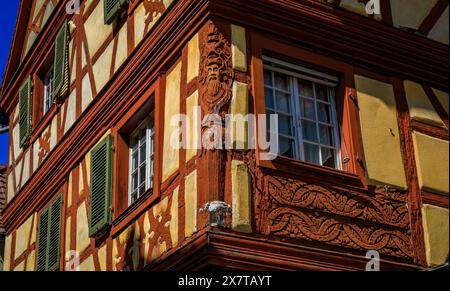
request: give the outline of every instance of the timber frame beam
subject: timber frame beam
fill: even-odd
[[[342,250],[333,250],[325,249],[319,245],[311,246],[306,243],[292,242],[273,237],[269,239],[265,236],[254,234],[242,234],[223,228],[213,228],[209,227],[188,240],[183,246],[165,255],[145,269],[153,271],[185,271],[190,270],[201,271],[214,269],[223,270],[291,271],[365,271],[369,260],[363,255],[347,254]],[[381,258],[380,263],[382,271],[418,271],[423,269],[410,264],[391,261]]]
[[[377,73],[420,81],[436,88],[448,90],[448,46],[433,41],[422,37],[410,34],[389,26],[324,4],[307,1],[277,0],[226,0],[179,0],[171,6],[159,22],[127,59],[120,74],[116,74],[93,102],[91,109],[77,121],[74,127],[61,141],[46,161],[8,205],[4,211],[5,225],[8,233],[19,226],[33,213],[39,210],[51,199],[54,189],[59,189],[64,183],[69,172],[114,122],[117,114],[125,102],[138,99],[172,64],[175,59],[179,58],[183,47],[194,34],[210,19],[221,19],[259,31],[263,31],[275,39],[279,38],[307,49]],[[36,57],[26,59],[21,72],[14,77],[4,93],[1,105],[10,113],[18,101],[16,92],[24,79],[33,72],[32,65]],[[47,37],[52,37],[65,17],[65,11],[60,6],[48,29],[43,34]],[[34,51],[44,51],[48,44],[41,38]]]

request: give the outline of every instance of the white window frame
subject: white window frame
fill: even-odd
[[[272,72],[272,80],[274,80],[274,73],[278,72],[287,76],[290,88],[289,92],[290,96],[290,106],[291,110],[290,115],[292,119],[292,130],[293,136],[288,136],[279,133],[279,136],[286,138],[293,139],[293,153],[294,159],[306,161],[303,135],[302,120],[309,120],[301,115],[300,89],[298,83],[299,79],[313,82],[313,92],[314,96],[315,112],[317,120],[310,120],[316,124],[317,134],[319,141],[318,143],[306,141],[306,143],[319,146],[319,166],[323,165],[321,148],[329,148],[335,150],[335,169],[342,170],[341,145],[337,112],[336,108],[335,95],[339,80],[337,77],[326,74],[283,61],[269,57],[263,55],[264,69]],[[316,84],[324,85],[328,87],[328,95],[330,107],[330,116],[332,123],[327,124],[318,120],[318,115]],[[319,125],[334,126],[333,134],[334,142],[334,147],[328,146],[320,143],[320,134]],[[275,114],[277,114],[275,88],[272,89]],[[265,109],[269,110],[266,103]],[[266,88],[265,81],[263,86]],[[266,101],[266,95],[264,99]]]
[[[53,96],[54,94],[54,78],[53,67],[45,74],[44,78],[44,82],[43,107],[43,115],[47,114],[50,110],[54,104]]]
[[[153,117],[153,111],[149,117],[144,120],[131,134],[129,138],[129,166],[128,181],[129,185],[128,196],[128,206],[130,206],[137,202],[147,191],[153,188],[154,184],[154,151],[155,133]],[[142,165],[140,162],[140,148],[141,144],[140,143],[141,139],[139,137],[137,149],[138,149],[138,168],[133,170],[133,141],[136,136],[140,137],[141,133],[144,128],[146,129],[146,156],[145,160],[146,166],[146,170],[145,189],[143,193],[139,193],[140,189],[139,184],[137,190],[138,191],[136,200],[134,202],[132,198],[134,192],[133,185],[133,174],[138,170],[138,184],[140,181],[140,169]]]

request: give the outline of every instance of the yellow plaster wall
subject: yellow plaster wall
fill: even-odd
[[[435,110],[423,88],[421,85],[414,82],[409,81],[405,81],[404,84],[407,101],[409,106],[410,116],[415,120],[434,125],[444,127],[444,123]]]
[[[37,170],[39,163],[39,140],[37,140],[33,145],[33,167],[32,171],[33,173]]]
[[[102,247],[98,250],[98,255],[100,267],[100,271],[107,271],[107,266],[106,268],[107,260],[107,250],[106,245]]]
[[[36,240],[36,231],[35,229],[37,226],[36,214],[34,214],[26,220],[26,222],[19,227],[16,232],[15,256],[15,260],[19,257],[24,254],[24,252],[28,249],[28,245],[29,245],[33,244]]]
[[[180,114],[181,74],[181,61],[175,67],[168,75],[166,80],[165,103],[164,128],[163,162],[163,182],[173,174],[176,172],[179,167],[179,149],[171,145],[171,139],[174,132],[178,131],[178,125],[173,125],[171,122],[173,117]]]
[[[432,137],[416,132],[413,133],[413,138],[415,153],[416,164],[418,172],[419,184],[422,190],[448,195],[449,191],[449,142]]]
[[[15,195],[14,178],[13,173],[10,173],[8,176],[7,191],[6,202],[8,203],[13,199]]]
[[[394,26],[399,27],[407,27],[417,29],[430,12],[433,7],[434,7],[438,0],[391,0],[391,8]]]
[[[201,113],[199,109],[199,98],[198,91],[195,91],[191,96],[187,98],[186,103],[186,108],[187,116],[190,122],[189,127],[187,130],[187,134],[189,135],[189,145],[186,151],[186,161],[188,162],[197,155],[198,150],[201,144],[199,134],[199,129],[201,121]]]
[[[87,20],[85,21],[84,26],[86,33],[87,43],[89,51],[89,55],[92,57],[99,50],[102,45],[113,32],[113,25],[104,25],[104,1],[99,1],[98,5],[94,9]]]
[[[25,261],[23,261],[15,267],[13,271],[17,272],[21,272],[25,271]]]
[[[94,263],[93,256],[91,255],[81,263],[79,267],[79,271],[86,272],[88,272],[95,271],[95,267]]]
[[[173,192],[171,208],[170,212],[171,214],[171,218],[170,225],[169,225],[172,242],[172,247],[176,247],[178,245],[179,221],[179,213],[178,215],[179,207],[179,202],[178,204],[179,198],[179,187],[177,187]]]
[[[96,86],[97,92],[100,92],[109,80],[110,78],[110,71],[112,63],[113,49],[113,42],[110,42],[106,49],[92,67]]]
[[[235,81],[233,84],[233,94],[231,102],[231,113],[233,118],[231,123],[232,131],[231,141],[234,148],[239,150],[248,149],[248,123],[243,119],[247,117],[249,110],[249,89],[247,84]]]
[[[185,179],[185,237],[189,237],[193,235],[197,230],[197,215],[198,211],[197,198],[197,170],[188,175]]]
[[[423,224],[424,230],[424,236],[427,262],[430,267],[441,265],[448,262],[449,250],[449,211],[446,209],[430,205],[424,205],[422,209]]]
[[[89,74],[86,74],[82,81],[82,101],[81,99],[82,105],[82,111],[84,112],[93,99],[92,92],[92,88],[91,86]]]
[[[252,232],[251,223],[251,195],[250,180],[249,173],[247,165],[243,162],[234,160],[231,167],[232,187],[232,228],[238,231],[250,233]]]
[[[77,213],[77,219],[76,252],[77,250],[80,254],[81,253],[87,248],[90,246],[89,227],[89,223],[87,215],[86,204],[84,201],[78,208]]]
[[[36,252],[34,249],[33,252],[32,250],[28,256],[27,255],[26,264],[24,270],[27,271],[35,271],[36,269],[36,265],[35,267],[36,261]]]
[[[367,13],[365,8],[365,4],[360,2],[357,0],[342,0],[340,3],[340,7],[361,15],[366,16],[367,16]]]
[[[18,124],[14,126],[12,132],[12,136],[14,145],[13,150],[14,148],[14,160],[18,160],[16,159],[22,154],[22,150],[20,147],[20,129],[19,124]]]
[[[62,106],[62,111],[60,112],[65,112],[65,108],[67,105],[66,121],[64,127],[64,134],[66,134],[71,128],[74,124],[76,120],[76,90],[73,90],[69,97],[67,102]]]
[[[447,113],[448,115],[449,113],[449,94],[445,92],[435,89],[433,89],[433,91],[441,104]]]
[[[448,5],[446,9],[439,19],[428,35],[429,38],[448,45],[449,43],[449,8]]]
[[[23,168],[22,175],[21,186],[25,185],[30,177],[30,151],[29,149],[25,152],[23,160]]]
[[[189,83],[197,77],[199,73],[200,69],[200,56],[199,41],[199,37],[197,33],[189,42],[188,45],[188,55],[187,62],[188,60],[187,75],[187,82]]]
[[[246,29],[240,26],[235,25],[231,25],[231,37],[232,53],[232,57],[233,69],[243,72],[247,72],[247,46],[246,33]]]
[[[356,88],[358,92],[358,101],[360,108],[360,116],[364,151],[369,183],[372,185],[389,185],[401,189],[407,188],[404,166],[401,151],[400,136],[397,118],[397,110],[395,101],[394,92],[392,85],[361,76],[355,76]]]
[[[72,220],[70,216],[69,216],[66,221],[65,236],[65,240],[64,253],[67,254],[69,254],[67,253],[72,250],[70,248],[71,242],[71,226]],[[67,264],[69,262],[70,258],[66,256],[66,260],[65,263]]]
[[[12,238],[10,234],[8,237],[7,235],[5,240],[4,259],[4,271],[10,271],[11,255],[11,246]]]

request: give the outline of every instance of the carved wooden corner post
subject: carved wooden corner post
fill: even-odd
[[[231,208],[224,202],[226,156],[226,152],[224,148],[225,116],[229,112],[234,75],[232,67],[232,60],[231,45],[225,29],[223,29],[213,21],[209,21],[200,33],[200,41],[201,57],[199,82],[200,102],[202,113],[202,148],[199,160],[199,206],[200,212],[198,224],[200,229],[208,225],[217,226],[226,226],[230,224]]]

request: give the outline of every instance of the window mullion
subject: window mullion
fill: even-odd
[[[316,122],[315,122],[317,134],[318,141],[319,147],[319,162],[321,166],[323,165],[323,161],[321,145],[320,131],[318,106],[317,103],[316,84],[314,83],[312,83],[313,87],[314,102],[315,110]]]
[[[302,118],[301,120],[302,111],[300,99],[300,91],[298,83],[298,81],[296,78],[292,77],[292,81],[293,105],[293,110],[294,109],[292,114],[294,117],[296,125],[296,136],[295,140],[296,146],[297,156],[300,160],[304,160],[305,158],[303,139],[302,124]]]
[[[336,123],[335,124],[334,127],[335,145],[334,145],[336,149],[336,155],[335,159],[336,161],[336,165],[338,169],[343,169],[341,151],[340,131],[339,130],[340,126],[338,122],[337,111],[334,91],[329,88],[328,89],[328,93],[330,102],[332,118],[332,122]]]
[[[133,165],[133,135],[131,135],[130,140],[130,146],[131,144],[129,151],[129,188],[128,201],[128,205],[131,205],[132,201],[133,185],[133,172],[134,174]]]
[[[146,126],[146,130],[147,138],[146,136],[147,145],[147,149],[146,164],[147,162],[146,170],[147,174],[146,181],[146,188],[149,189],[150,189],[151,183],[150,178],[151,180],[151,149],[152,151],[151,144],[151,133],[150,124],[148,120],[147,121]]]

